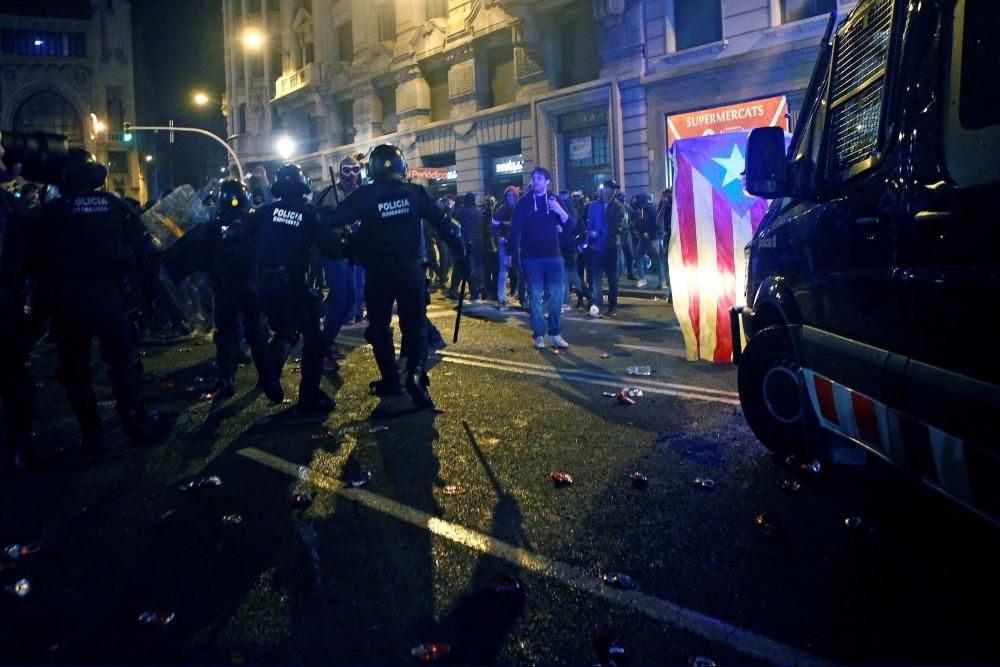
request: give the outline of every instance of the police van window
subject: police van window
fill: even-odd
[[[866,169],[873,164],[877,157],[881,139],[881,122],[894,3],[890,0],[864,0],[838,32],[835,47],[832,89],[830,96],[830,117],[831,173],[836,177],[847,178]]]
[[[979,129],[1000,123],[1000,87],[995,84],[1000,78],[1000,4],[995,0],[966,0],[961,72],[960,121],[965,129]]]

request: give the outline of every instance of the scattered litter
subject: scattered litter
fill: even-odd
[[[625,650],[621,644],[618,636],[609,630],[603,630],[595,635],[593,641],[593,646],[598,658],[600,665],[624,665],[627,661]]]
[[[173,390],[175,387],[175,381],[169,378],[164,378],[160,384],[161,389],[168,390]]]
[[[490,589],[493,593],[501,595],[520,593],[522,589],[521,583],[513,576],[508,574],[495,577],[491,585]]]
[[[390,430],[389,426],[383,425],[376,425],[370,427],[367,432],[372,433],[385,432]]]
[[[600,356],[601,359],[606,359],[610,358],[610,354],[606,353],[602,353]]]
[[[609,573],[602,576],[602,579],[607,586],[623,590],[630,590],[636,588],[636,583],[632,578],[627,575],[619,573]]]
[[[170,612],[162,611],[158,612],[152,611],[143,611],[138,618],[139,623],[146,625],[162,627],[166,626],[173,622],[176,616],[175,612]]]
[[[301,366],[294,366],[290,369],[290,373],[295,374],[300,374],[301,372]]]
[[[222,523],[225,525],[237,525],[242,523],[243,519],[241,515],[237,514],[229,514],[222,517]]]
[[[449,644],[444,643],[430,643],[426,644],[419,644],[411,649],[411,654],[423,663],[428,663],[436,661],[445,657],[450,654],[451,649]]]
[[[442,488],[444,495],[449,496],[453,496],[465,494],[468,490],[464,487],[459,485],[448,485]]]
[[[13,544],[4,548],[4,553],[7,558],[11,560],[16,560],[21,557],[35,553],[41,549],[41,543],[35,543],[33,544]]]
[[[107,400],[103,400],[96,403],[98,407],[107,408],[114,407],[116,403],[112,398]]]
[[[212,475],[214,476],[205,477],[199,480],[193,480],[185,484],[178,486],[178,490],[185,491],[196,488],[213,487],[221,486],[222,482],[221,477]]]
[[[171,509],[161,515],[160,520],[164,520],[175,513],[176,511],[175,509]]]
[[[589,310],[590,316],[594,318],[600,318],[600,310],[598,306],[592,305]]]
[[[297,477],[304,481],[310,481],[310,472],[308,466],[299,466],[297,472]]]
[[[284,398],[281,402],[280,404],[284,405],[288,405],[292,403],[293,402],[291,398]]]
[[[615,392],[604,392],[601,394],[605,397],[612,398],[616,398],[619,394]]]
[[[369,471],[363,471],[359,476],[351,480],[349,480],[348,485],[353,488],[358,488],[365,485],[371,481],[372,477],[372,473]]]
[[[210,392],[204,392],[199,397],[199,402],[210,402],[214,400],[214,394]]]
[[[792,468],[797,468],[801,470],[815,474],[820,474],[822,467],[822,465],[817,459],[810,462],[803,461],[800,457],[795,454],[790,454],[785,460],[786,465]]]
[[[554,349],[553,347],[553,353],[558,356],[562,356],[566,354],[566,349],[564,348],[555,347]]]
[[[193,385],[188,385],[183,388],[183,391],[188,393],[192,393],[196,391],[196,387]]]
[[[629,396],[627,392],[623,390],[616,395],[616,397],[619,403],[625,405],[636,405],[636,400]]]
[[[853,516],[845,517],[843,522],[845,527],[852,530],[862,530],[871,533],[875,533],[875,528],[873,524],[859,516]]]
[[[631,473],[630,477],[633,487],[641,489],[646,488],[649,484],[647,476],[641,472],[637,471]]]
[[[17,581],[11,586],[6,586],[4,590],[22,598],[26,597],[31,592],[31,585],[29,580],[22,578]]]
[[[300,364],[301,362],[301,358],[293,358],[292,361],[295,364]]]
[[[432,412],[435,414],[442,414],[446,413],[446,409],[439,407],[434,407]]]
[[[759,514],[755,518],[755,522],[765,536],[769,538],[776,539],[781,538],[783,535],[779,525],[776,520],[767,513],[764,512]]]
[[[688,659],[688,663],[690,667],[717,667],[715,661],[707,657],[703,656],[694,656]]]
[[[641,389],[634,387],[627,387],[622,389],[628,396],[634,399],[637,398],[642,398],[644,395]]]
[[[695,477],[692,481],[692,485],[697,488],[705,490],[710,490],[714,489],[716,485],[713,479],[708,478]]]
[[[778,487],[782,490],[792,494],[796,494],[802,491],[802,486],[800,482],[793,480],[784,479],[777,483]]]
[[[294,493],[291,499],[291,504],[294,509],[304,509],[309,507],[314,502],[314,495],[308,492]]]
[[[196,376],[193,381],[197,384],[204,383],[208,381],[205,377],[201,376]]]
[[[573,479],[568,473],[553,471],[550,476],[556,486],[569,486],[573,484]]]
[[[177,349],[177,351],[183,353],[192,351],[192,347],[181,347]]]
[[[311,436],[311,440],[325,440],[334,439],[337,435],[333,432],[328,430],[321,433],[315,434]]]
[[[652,376],[652,370],[650,366],[631,366],[626,369],[626,374],[636,376]]]

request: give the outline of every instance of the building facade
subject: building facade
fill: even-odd
[[[381,142],[401,146],[417,180],[436,193],[499,193],[509,184],[522,185],[536,164],[550,169],[559,188],[592,193],[602,181],[613,176],[630,192],[657,191],[672,180],[668,157],[672,119],[686,121],[683,132],[725,130],[715,121],[731,119],[764,126],[775,118],[791,124],[804,95],[830,9],[845,14],[855,0],[223,0],[230,141],[244,162],[275,164],[277,138],[289,136],[296,147],[290,158],[303,166],[315,182],[329,181],[328,169],[350,153],[365,152]]]
[[[71,146],[85,148],[110,169],[106,188],[143,201],[147,196],[134,145],[122,140],[122,122],[135,117],[135,103],[130,3],[125,0],[99,0],[35,2],[14,1],[0,6],[0,127],[6,130],[58,132],[67,136]]]

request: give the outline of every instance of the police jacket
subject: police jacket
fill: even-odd
[[[214,282],[245,282],[253,279],[256,274],[258,230],[251,218],[252,210],[235,214],[217,215],[206,224],[204,243],[205,257],[205,265]]]
[[[40,277],[62,284],[107,281],[119,282],[134,276],[138,263],[144,259],[146,240],[145,227],[134,211],[118,197],[108,192],[93,191],[77,194],[69,194],[45,204],[31,234],[31,256]]]
[[[357,232],[352,235],[351,244],[356,261],[367,268],[376,269],[392,268],[410,262],[420,262],[424,254],[425,240],[423,236],[422,220],[427,220],[438,234],[458,256],[465,256],[461,240],[455,232],[457,225],[450,225],[422,186],[390,180],[363,186],[346,199],[333,213],[333,224],[349,225],[356,221],[360,222]]]
[[[309,253],[311,246],[317,242],[318,222],[315,208],[302,201],[278,200],[258,208],[251,216],[251,223],[257,230],[257,249],[256,254],[259,264],[261,278],[266,280],[268,275],[276,270],[283,269],[289,278],[297,282],[303,280],[308,269]]]

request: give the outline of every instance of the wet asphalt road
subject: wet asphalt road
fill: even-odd
[[[451,663],[592,664],[599,660],[593,641],[602,630],[616,636],[631,664],[685,664],[698,655],[722,664],[803,663],[997,663],[1000,657],[995,638],[998,531],[874,460],[865,466],[824,465],[819,475],[784,466],[755,440],[736,405],[735,368],[683,361],[683,342],[668,304],[629,298],[615,320],[568,313],[562,331],[572,346],[566,355],[531,349],[526,313],[468,309],[460,341],[434,357],[431,392],[444,413],[414,412],[407,397],[380,402],[366,392],[376,368],[358,325],[344,329],[341,348],[350,351],[341,373],[323,380],[339,407],[327,417],[306,418],[253,392],[253,368],[240,369],[238,396],[224,403],[197,400],[210,385],[213,348],[206,337],[149,342],[143,395],[159,414],[152,447],[128,448],[110,403],[103,403],[108,450],[98,465],[84,466],[73,457],[77,431],[55,377],[52,348],[39,346],[31,368],[41,383],[38,426],[42,470],[0,478],[0,542],[41,542],[43,547],[0,574],[0,587],[29,578],[30,595],[0,594],[0,662],[45,663],[414,664],[411,648],[424,642],[448,643]],[[449,340],[454,319],[448,304],[436,298],[430,315]],[[635,406],[602,395],[630,384],[645,390]],[[163,627],[138,623],[142,611],[173,612],[174,620]],[[622,591],[603,585],[602,574],[631,576],[637,589]],[[294,509],[289,498],[301,490],[315,494],[311,507]],[[214,474],[222,484],[181,491],[178,487]],[[571,474],[574,485],[557,489],[548,475],[555,470]],[[626,366],[650,365],[652,377],[627,377]],[[298,378],[290,361],[283,381],[293,398]],[[111,399],[105,374],[98,363],[99,400]],[[521,582],[518,591],[494,591],[509,575]],[[648,476],[647,488],[634,488],[629,478],[635,470]],[[769,533],[755,523],[762,511],[776,527]],[[712,490],[693,486],[696,476],[714,480]],[[786,480],[802,483],[799,494],[779,488]],[[372,481],[355,490],[347,483],[369,474]],[[863,518],[862,528],[844,526],[853,515]]]

